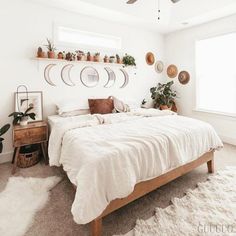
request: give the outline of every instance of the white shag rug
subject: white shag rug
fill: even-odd
[[[156,208],[156,214],[151,218],[145,221],[143,220],[138,220],[134,229],[125,235],[128,236],[199,236],[205,235],[218,236],[225,235],[223,236],[236,235],[236,167],[230,167],[217,173],[217,174],[210,176],[206,182],[199,183],[197,188],[193,190],[188,190],[186,194],[182,199],[174,198],[172,201],[173,204],[164,209]]]
[[[34,216],[38,210],[42,209],[45,205],[49,197],[49,190],[53,188],[61,179],[60,177],[56,177],[40,178],[33,178],[13,177],[9,178],[8,182],[5,189],[0,194],[0,236],[23,236],[32,224]]]

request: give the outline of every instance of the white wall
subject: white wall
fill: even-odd
[[[97,19],[57,9],[49,8],[24,0],[2,1],[0,11],[0,36],[0,43],[1,61],[0,65],[1,77],[0,125],[12,121],[7,116],[14,110],[13,101],[13,95],[18,85],[23,84],[27,85],[30,91],[43,91],[44,99],[44,118],[49,115],[55,113],[55,103],[60,100],[71,98],[81,100],[90,97],[106,97],[109,95],[116,95],[123,98],[127,97],[141,101],[148,92],[150,87],[156,84],[161,78],[155,72],[153,67],[148,66],[145,62],[145,54],[149,51],[156,53],[158,59],[163,60],[163,37],[159,34],[142,30],[138,28],[129,27],[116,23],[112,23]],[[35,55],[37,47],[45,43],[46,37],[53,38],[53,24],[56,22],[63,22],[68,25],[76,25],[82,30],[117,36],[122,38],[123,45],[122,52],[127,52],[134,56],[137,62],[137,74],[125,89],[120,89],[116,86],[110,89],[106,89],[102,87],[106,79],[106,75],[98,65],[97,69],[101,72],[101,82],[98,87],[90,89],[83,87],[79,80],[79,74],[74,71],[73,76],[77,86],[73,87],[68,87],[61,82],[59,75],[59,69],[53,76],[53,80],[59,84],[56,88],[52,87],[45,82],[43,76],[43,64],[38,64],[34,61],[29,59]],[[0,163],[9,159],[12,153],[12,139],[11,132],[7,132],[6,139],[2,156],[0,156]]]
[[[165,36],[165,53],[167,60],[167,64],[173,63],[179,66],[179,70],[185,70],[189,71],[191,75],[191,79],[190,83],[184,86],[177,82],[177,78],[175,84],[176,88],[179,93],[179,98],[178,102],[180,113],[184,115],[201,119],[208,122],[213,125],[218,133],[224,141],[236,145],[236,118],[233,118],[220,115],[198,112],[194,111],[195,105],[195,92],[196,88],[195,65],[195,41],[210,36],[229,32],[236,31],[236,15],[232,16],[215,21],[206,24],[181,31],[169,34]],[[214,84],[210,89],[214,89]],[[222,83],[224,82],[224,78],[222,78]]]

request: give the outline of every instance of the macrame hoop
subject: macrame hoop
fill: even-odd
[[[19,101],[20,103],[19,98],[19,93],[23,93],[23,92],[20,92],[21,87],[23,90],[24,88],[24,92],[26,94],[27,109],[29,106],[28,91],[28,90],[27,86],[23,85],[19,85],[17,88],[16,94],[17,100],[17,107],[19,112],[23,112],[21,111],[20,110],[20,106]]]

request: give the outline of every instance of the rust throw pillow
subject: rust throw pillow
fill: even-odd
[[[88,101],[91,115],[92,114],[105,114],[112,113],[112,112],[114,108],[114,104],[112,99],[108,98],[109,99],[88,99]]]

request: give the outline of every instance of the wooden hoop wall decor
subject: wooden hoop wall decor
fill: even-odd
[[[80,79],[83,85],[90,88],[93,87],[97,86],[97,85],[99,81],[99,75],[97,71],[94,67],[90,66],[85,66],[87,67],[84,67],[80,74]]]
[[[108,80],[106,84],[104,86],[105,88],[109,88],[113,86],[114,85],[116,80],[116,76],[114,72],[111,68],[107,67],[104,68],[108,75]]]
[[[46,66],[44,70],[44,78],[47,83],[52,86],[56,86],[51,80],[50,76],[50,72],[53,67],[57,65],[55,64],[50,64]]]
[[[86,66],[81,70],[80,75],[80,79],[83,85],[89,88],[95,87],[98,85],[99,81],[100,80],[98,71],[93,67],[91,66]],[[64,84],[71,87],[76,86],[71,77],[71,71],[74,66],[73,64],[67,64],[62,67],[60,75],[61,75],[61,79]],[[108,67],[104,67],[104,69],[107,73],[108,74],[108,78],[104,86],[102,87],[106,88],[109,88],[113,86],[117,80],[117,77],[115,72],[112,68]],[[51,64],[46,65],[44,69],[44,78],[47,83],[51,86],[55,87],[56,85],[52,80],[50,76],[50,73],[53,67],[54,67],[58,64],[53,64],[49,63]],[[123,68],[119,68],[119,69],[124,77],[124,81],[120,88],[124,88],[128,85],[129,81],[129,73]]]
[[[120,88],[124,88],[128,85],[129,81],[129,76],[125,69],[121,69],[119,70],[123,73],[124,77],[124,82],[121,86]]]
[[[67,65],[66,65],[62,68],[61,73],[61,78],[64,83],[69,86],[75,86],[75,85],[71,79],[70,73],[73,66],[74,68],[74,65],[73,64],[69,64]]]

